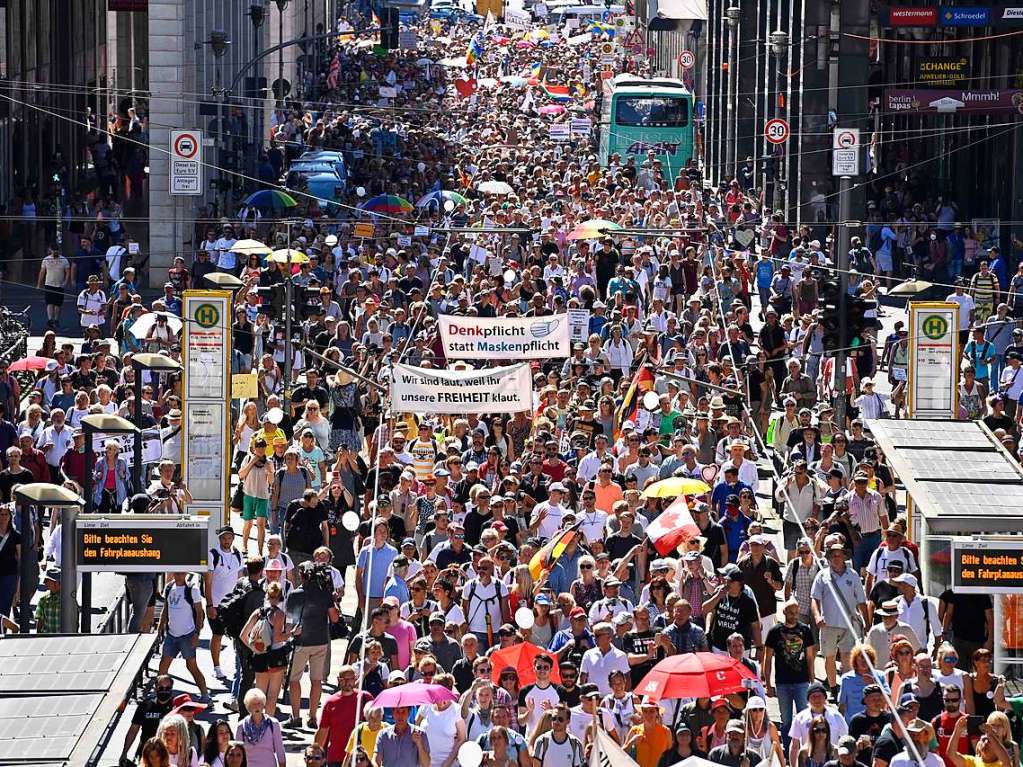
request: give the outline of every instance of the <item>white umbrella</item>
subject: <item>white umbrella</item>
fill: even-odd
[[[174,315],[166,312],[149,312],[140,316],[132,325],[130,329],[131,334],[136,338],[140,340],[144,340],[150,330],[155,324],[159,316],[166,317],[170,329],[176,334],[182,330],[183,324],[181,319]]]
[[[236,242],[230,249],[231,252],[248,256],[253,254],[258,255],[267,255],[271,253],[272,249],[264,243],[253,239],[243,239]]]
[[[498,195],[509,195],[513,193],[512,187],[508,183],[501,181],[491,180],[480,183],[477,188],[480,193]]]
[[[438,63],[444,67],[453,68],[467,68],[467,63],[465,57],[461,56],[462,57],[453,57],[441,59]]]

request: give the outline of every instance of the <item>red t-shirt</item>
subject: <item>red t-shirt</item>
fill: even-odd
[[[373,700],[373,696],[367,692],[354,691],[350,694],[336,693],[330,696],[325,703],[320,720],[321,726],[329,728],[329,734],[327,746],[327,762],[341,762],[344,758],[347,744],[355,725],[356,701],[362,707]]]
[[[953,715],[943,711],[931,721],[938,741],[938,753],[943,759],[947,767],[954,767],[953,763],[947,754],[956,722],[962,714]],[[958,749],[960,754],[971,754],[970,738],[965,734],[961,737]]]

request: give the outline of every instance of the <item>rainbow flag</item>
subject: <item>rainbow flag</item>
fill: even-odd
[[[470,42],[466,55],[466,63],[469,67],[473,66],[483,53],[484,49],[483,41],[479,35],[476,35]]]

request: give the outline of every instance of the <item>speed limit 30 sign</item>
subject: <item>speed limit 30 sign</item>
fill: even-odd
[[[783,119],[779,118],[775,118],[768,121],[765,125],[764,134],[769,143],[776,144],[782,144],[789,138],[789,124]]]
[[[680,67],[687,70],[695,66],[696,60],[695,55],[692,51],[684,50],[678,55],[678,63]]]

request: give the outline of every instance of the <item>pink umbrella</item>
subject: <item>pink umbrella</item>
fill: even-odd
[[[372,705],[385,708],[406,707],[438,703],[449,701],[457,701],[458,697],[454,692],[441,685],[418,682],[412,682],[383,690],[374,701]]]
[[[547,115],[556,115],[564,113],[566,109],[563,105],[557,104],[551,104],[540,107],[538,111],[540,114]]]
[[[536,47],[536,43],[532,41],[528,40],[521,40],[515,43],[515,47],[518,49],[531,49]]]

